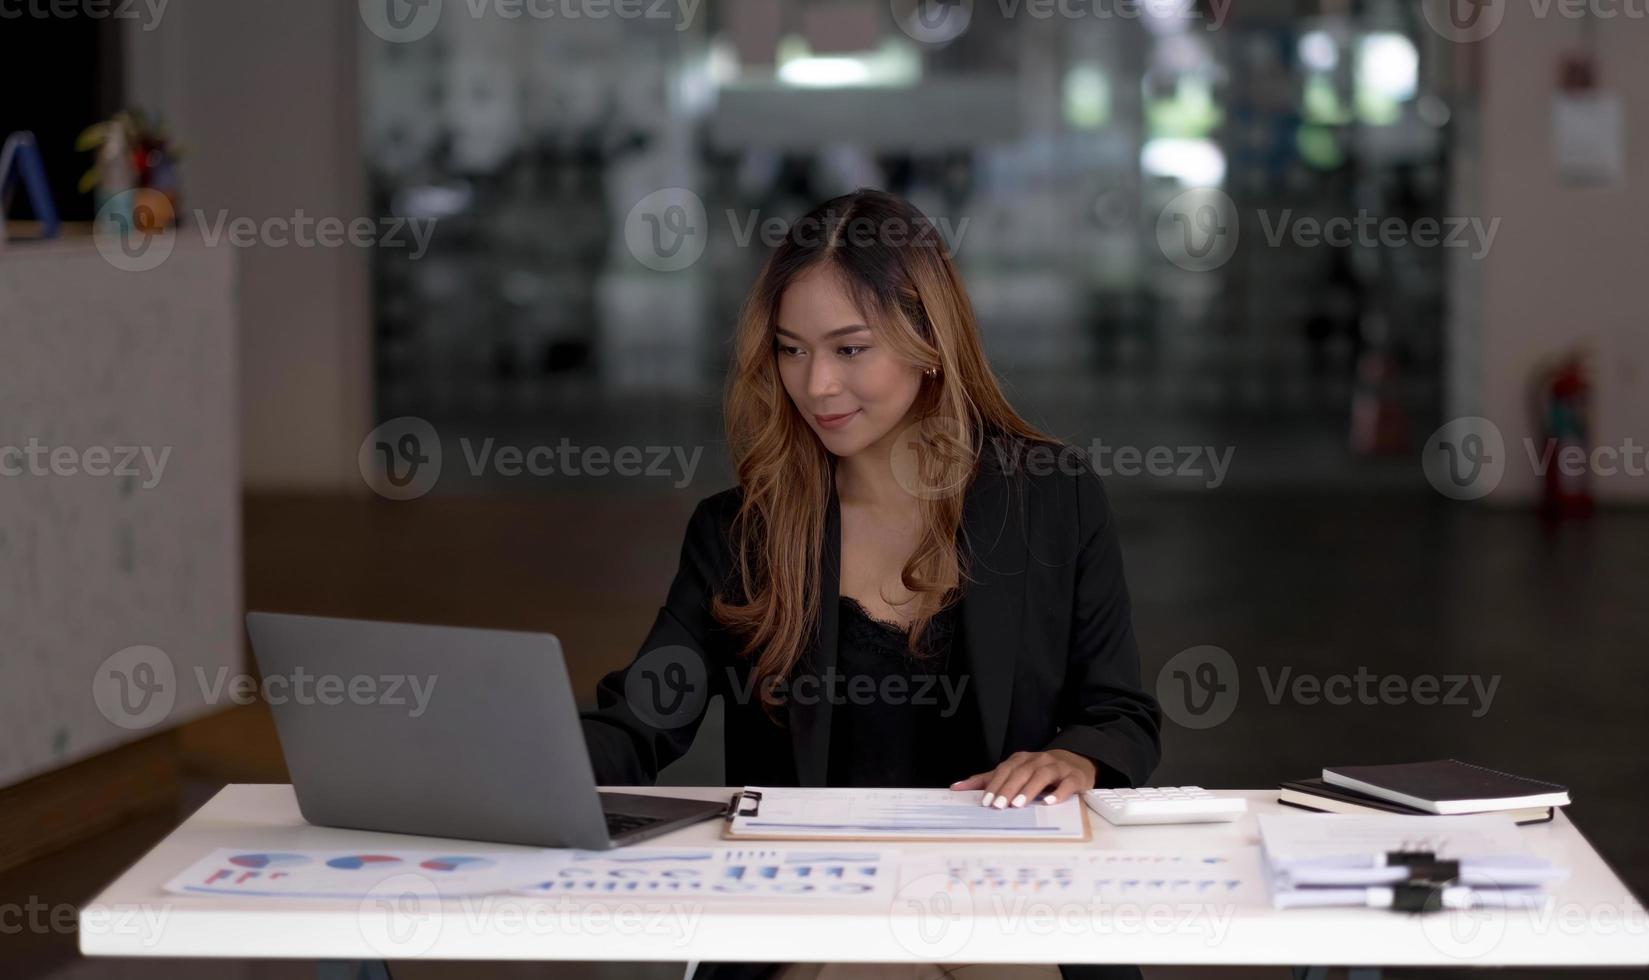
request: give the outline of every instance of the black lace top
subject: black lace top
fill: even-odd
[[[964,671],[956,641],[959,625],[956,606],[951,606],[930,621],[925,636],[926,657],[912,658],[906,651],[908,633],[898,625],[873,618],[856,599],[843,596],[840,605],[837,664],[832,706],[828,777],[830,786],[883,787],[941,787],[986,769],[973,681]]]

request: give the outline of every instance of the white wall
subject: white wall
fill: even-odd
[[[86,240],[11,245],[0,253],[0,331],[7,352],[0,360],[0,640],[0,786],[11,783],[203,714],[218,670],[239,671],[241,662],[241,538],[237,456],[233,253],[180,240],[162,265],[139,274],[115,268]],[[32,461],[11,450],[37,448]]]
[[[360,22],[357,3],[335,0],[170,0],[156,30],[129,29],[127,40],[128,102],[160,112],[187,153],[183,166],[183,212],[227,210],[231,217],[335,216],[347,220],[369,214],[359,140],[356,52]],[[276,248],[259,245],[241,251],[239,293],[242,474],[248,488],[365,492],[354,461],[358,445],[370,427],[370,336],[367,251],[359,248]]]
[[[1580,342],[1590,346],[1594,369],[1592,444],[1621,446],[1628,437],[1641,447],[1649,442],[1649,221],[1649,58],[1649,19],[1619,17],[1597,24],[1602,84],[1624,99],[1627,165],[1626,184],[1616,188],[1571,187],[1560,181],[1553,159],[1551,108],[1559,55],[1578,41],[1582,26],[1555,13],[1537,21],[1532,3],[1505,3],[1505,21],[1481,46],[1479,144],[1471,155],[1476,185],[1462,213],[1502,219],[1492,252],[1470,276],[1477,288],[1456,299],[1455,311],[1466,329],[1479,317],[1479,336],[1465,338],[1452,380],[1451,414],[1482,414],[1501,427],[1509,462],[1495,500],[1517,503],[1538,497],[1541,481],[1528,462],[1523,439],[1536,436],[1527,403],[1529,376],[1539,361]],[[1621,476],[1593,478],[1593,491],[1600,500],[1649,500],[1649,478]]]

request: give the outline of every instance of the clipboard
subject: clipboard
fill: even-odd
[[[759,817],[764,800],[773,793],[862,794],[927,792],[952,793],[948,790],[859,790],[785,787],[776,789],[746,786],[730,798],[724,818],[721,836],[723,840],[744,841],[802,841],[818,843],[837,841],[938,842],[1082,843],[1092,841],[1091,815],[1080,794],[1074,794],[1060,806],[1075,806],[1081,835],[1067,831],[1056,834],[1003,832],[982,834],[927,832],[917,829],[895,833],[824,831],[736,830],[738,819]],[[958,803],[962,808],[978,804]],[[1015,808],[1021,813],[1030,808]]]

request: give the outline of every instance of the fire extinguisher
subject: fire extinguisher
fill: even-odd
[[[1540,459],[1545,462],[1542,501],[1542,511],[1551,518],[1587,516],[1592,512],[1593,504],[1588,472],[1590,460],[1589,424],[1590,387],[1581,355],[1572,352],[1537,381],[1537,422],[1544,439]],[[1574,466],[1575,449],[1579,450],[1580,466]],[[1566,451],[1570,462],[1563,462]]]

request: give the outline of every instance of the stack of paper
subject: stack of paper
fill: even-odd
[[[1511,817],[1501,814],[1465,816],[1408,816],[1326,814],[1306,816],[1259,816],[1262,850],[1275,908],[1338,906],[1397,908],[1535,907],[1545,903],[1544,885],[1563,878],[1568,872],[1528,852]]]

